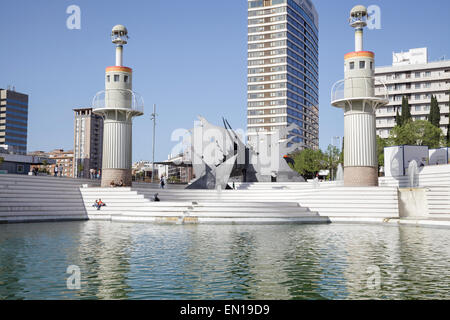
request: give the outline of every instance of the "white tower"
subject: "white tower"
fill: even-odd
[[[376,139],[376,108],[388,103],[386,96],[387,91],[385,85],[377,95],[384,95],[383,99],[375,96],[375,85],[374,74],[375,68],[374,53],[369,51],[363,51],[363,29],[367,24],[367,10],[364,6],[358,5],[351,10],[350,17],[350,26],[355,28],[355,51],[345,55],[345,79],[337,82],[332,88],[332,106],[344,109],[344,186],[378,186],[378,165]]]
[[[132,144],[132,118],[143,115],[143,105],[142,98],[132,91],[132,69],[123,66],[123,45],[127,44],[128,38],[128,33],[126,28],[122,25],[115,25],[112,30],[112,41],[116,46],[116,66],[106,67],[105,91],[100,92],[94,97],[93,104],[94,113],[101,115],[104,119],[103,146],[102,177],[101,187],[109,187],[112,181],[116,183],[122,181],[125,186],[131,186]]]

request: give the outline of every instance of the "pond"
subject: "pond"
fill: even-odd
[[[267,225],[263,226],[239,225],[161,225],[89,221],[77,222],[0,225],[0,299],[450,299],[450,230],[442,229],[374,225]]]

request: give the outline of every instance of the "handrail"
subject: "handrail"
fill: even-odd
[[[358,91],[363,92],[357,96],[363,98],[368,97],[379,98],[380,96],[386,100],[388,99],[388,92],[386,84],[380,80],[374,80],[374,86],[369,85],[371,78],[357,78],[353,78],[345,79],[340,80],[333,84],[331,91],[331,103],[335,102],[333,101],[344,100],[351,97],[346,97],[346,90],[350,91],[352,96]],[[381,93],[376,91],[380,91],[380,87],[375,87],[381,84],[383,89]],[[354,81],[354,80],[358,80],[356,87]],[[351,84],[346,88],[345,85],[349,83]],[[359,85],[363,82],[364,86]],[[360,81],[362,79],[365,81]]]
[[[144,101],[141,95],[128,89],[112,89],[105,91],[106,90],[100,91],[93,97],[92,104],[92,109],[128,109],[142,113],[144,112]],[[106,98],[107,91],[110,91],[111,93],[115,93],[119,92],[125,95],[129,94],[129,106],[124,105],[124,99],[115,99],[111,97]]]

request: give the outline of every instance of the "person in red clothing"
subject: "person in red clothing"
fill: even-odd
[[[99,211],[101,207],[105,206],[107,205],[103,202],[101,201],[103,200],[99,199],[98,204],[98,209]]]

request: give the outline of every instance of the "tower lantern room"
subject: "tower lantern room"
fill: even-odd
[[[112,43],[116,44],[116,66],[122,66],[123,64],[123,45],[127,44],[128,42],[128,32],[126,27],[122,25],[115,25],[112,30],[111,37]]]
[[[350,13],[350,19],[349,17],[350,26],[354,28],[355,30],[355,50],[356,52],[361,51],[363,51],[363,30],[367,25],[367,21],[368,15],[367,10],[364,6],[360,5],[358,5],[353,8]]]

